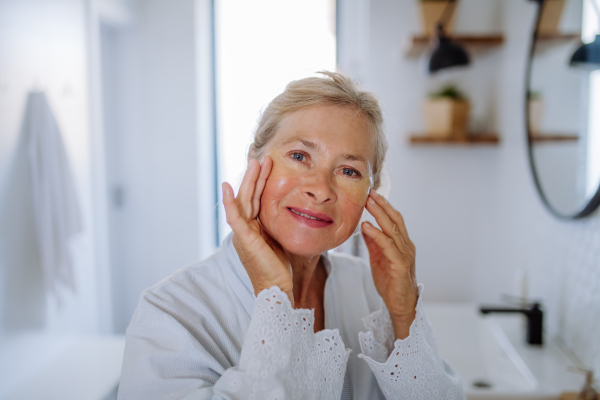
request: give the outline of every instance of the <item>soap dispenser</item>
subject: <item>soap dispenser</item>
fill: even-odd
[[[592,387],[593,381],[593,371],[589,370],[586,373],[586,382],[579,395],[579,400],[597,400],[598,394],[596,390]]]
[[[586,373],[586,381],[582,389],[579,393],[563,393],[560,398],[562,400],[600,400],[600,396],[597,392],[592,385],[594,380],[593,375],[593,371],[589,370],[583,370],[579,368],[575,369]]]

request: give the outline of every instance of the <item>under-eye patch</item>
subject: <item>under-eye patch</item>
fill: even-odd
[[[372,176],[360,176],[352,168],[344,169],[340,172],[331,172],[333,175],[333,183],[344,196],[360,207],[364,207],[368,198],[370,189],[372,185]],[[275,180],[284,180],[301,177],[309,177],[320,166],[309,166],[300,161],[293,158],[294,153],[286,155],[275,149],[267,155],[273,160],[273,166],[269,178]]]

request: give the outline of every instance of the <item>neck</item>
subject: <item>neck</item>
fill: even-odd
[[[323,272],[324,274],[324,266],[320,261],[321,255],[309,256],[310,257],[288,254],[292,269],[293,277],[293,288],[294,302],[297,307],[310,301],[310,300],[313,295],[313,291],[324,283]]]

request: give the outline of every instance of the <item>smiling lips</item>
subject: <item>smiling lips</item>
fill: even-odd
[[[326,215],[309,211],[304,209],[294,208],[288,208],[292,216],[300,222],[311,227],[325,227],[331,225],[334,221]]]

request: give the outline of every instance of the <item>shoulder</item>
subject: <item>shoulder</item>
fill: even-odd
[[[155,398],[167,398],[160,390],[169,390],[167,381],[172,381],[182,373],[197,380],[192,384],[200,386],[208,384],[214,384],[220,376],[239,356],[245,325],[235,301],[226,278],[224,261],[214,255],[207,259],[181,268],[141,294],[139,302],[126,333],[126,341],[123,365],[122,384],[124,392],[130,393],[139,391],[140,386],[158,391],[152,394]]]
[[[181,268],[155,285],[143,291],[133,318],[130,324],[157,321],[165,322],[167,320],[186,326],[190,317],[200,317],[215,313],[215,306],[228,301],[230,290],[223,272],[223,266],[216,254],[214,254],[208,258]]]

